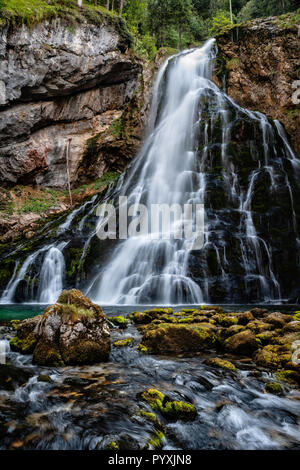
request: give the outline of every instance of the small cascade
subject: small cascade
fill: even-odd
[[[65,271],[65,264],[64,257],[62,253],[63,248],[66,246],[66,243],[62,243],[56,247],[51,247],[48,251],[45,257],[41,268],[40,281],[38,292],[38,296],[39,302],[44,303],[55,303],[58,297],[63,289],[63,283]]]
[[[15,302],[16,291],[21,283],[25,283],[26,301],[31,302],[51,303],[57,300],[57,298],[63,287],[63,282],[65,270],[65,266],[64,257],[62,251],[67,244],[65,241],[56,247],[47,245],[36,251],[28,256],[18,271],[19,263],[16,263],[14,274],[9,283],[0,300],[1,305]],[[40,258],[44,259],[38,272],[33,268]],[[38,285],[38,293],[36,293],[36,285]]]

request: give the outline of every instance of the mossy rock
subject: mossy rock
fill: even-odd
[[[10,347],[12,351],[17,352],[18,352],[25,355],[28,354],[32,354],[34,350],[37,343],[37,339],[35,337],[33,333],[30,333],[25,339],[21,339],[17,336],[13,337],[10,341]]]
[[[296,321],[300,321],[300,312],[298,311],[296,311],[293,316],[293,320]]]
[[[277,380],[281,381],[286,382],[293,385],[294,384],[300,385],[300,373],[296,371],[292,370],[279,370],[281,371],[277,371],[275,375],[276,375]]]
[[[245,330],[232,336],[225,341],[224,345],[227,351],[237,355],[250,356],[258,349],[258,346],[255,335],[249,330]]]
[[[157,325],[151,325],[143,330],[142,345],[147,348],[148,353],[155,354],[165,353],[167,354],[183,352],[194,352],[212,348],[216,343],[215,327],[212,325],[207,323],[191,324],[171,324],[164,323]]]
[[[148,389],[148,390],[140,394],[139,398],[146,402],[153,410],[161,413],[167,420],[174,421],[180,420],[185,421],[190,421],[195,419],[197,415],[197,411],[194,405],[181,401],[175,401],[171,400],[165,395],[161,392],[155,389]]]
[[[116,341],[112,344],[116,347],[122,348],[130,345],[134,342],[134,338],[124,338],[126,339]]]
[[[46,375],[42,374],[38,376],[37,380],[38,382],[49,383],[53,383],[53,381],[49,375]]]
[[[276,395],[282,395],[283,393],[283,389],[280,383],[276,382],[268,382],[265,387],[265,391],[268,393]]]
[[[148,412],[142,409],[140,409],[138,413],[138,415],[142,417],[147,421],[148,421],[153,424],[157,427],[161,427],[162,426],[156,415],[154,413]]]
[[[238,324],[238,319],[236,316],[230,315],[218,314],[216,315],[215,315],[211,318],[219,325],[225,327],[230,327],[230,326]]]
[[[148,444],[155,450],[159,450],[163,448],[164,434],[162,431],[157,430],[151,437],[148,441]]]
[[[148,348],[141,343],[142,344],[139,344],[137,348],[140,353],[144,354],[148,354],[149,350],[148,352]]]
[[[207,360],[206,359],[205,363],[210,366],[219,368],[233,372],[237,372],[237,370],[234,364],[227,360],[219,358],[212,358]]]
[[[143,324],[147,324],[151,323],[153,319],[150,315],[140,312],[133,312],[128,316],[129,320],[133,321],[134,324],[142,325]]]
[[[109,317],[108,320],[116,326],[120,328],[121,329],[126,329],[128,325],[128,322],[126,318],[122,316],[115,316],[113,317]]]

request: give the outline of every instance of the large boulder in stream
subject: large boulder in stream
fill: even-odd
[[[196,352],[210,349],[216,345],[216,329],[214,325],[208,323],[190,324],[178,324],[162,323],[158,325],[152,325],[143,331],[143,335],[142,342],[139,347],[140,351],[144,353],[157,354],[167,354],[187,352]]]
[[[11,348],[22,353],[33,353],[33,362],[40,365],[51,366],[79,365],[97,363],[108,359],[110,352],[110,330],[104,314],[99,306],[93,303],[78,290],[73,289],[69,291],[63,291],[57,302],[46,309],[43,315],[21,322],[17,327],[17,334],[11,341]]]

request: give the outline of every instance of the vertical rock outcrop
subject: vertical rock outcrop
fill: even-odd
[[[101,26],[87,23],[78,24],[75,28],[69,28],[62,20],[37,24],[31,30],[25,25],[13,29],[6,27],[1,30],[0,55],[0,185],[31,184],[60,188],[66,188],[66,147],[70,140],[70,171],[72,183],[78,182],[78,170],[84,160],[85,172],[89,173],[89,158],[88,145],[90,139],[102,133],[113,135],[114,121],[120,118],[125,109],[129,106],[137,90],[142,67],[140,61],[128,52],[130,42],[121,29],[104,19]],[[105,154],[102,161],[98,161],[97,170],[92,172],[91,177],[95,179],[111,168]],[[118,163],[118,169],[123,170],[127,162],[121,159]]]

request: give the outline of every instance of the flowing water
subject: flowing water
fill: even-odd
[[[134,342],[131,347],[121,348],[113,347],[109,362],[87,367],[48,368],[32,365],[30,356],[22,356],[9,350],[9,339],[14,332],[3,322],[0,326],[0,343],[6,345],[6,366],[0,366],[0,449],[16,448],[21,449],[58,449],[103,449],[112,441],[119,440],[123,449],[142,449],[155,432],[154,425],[146,421],[138,413],[140,409],[153,411],[138,399],[137,394],[150,387],[155,387],[174,399],[193,402],[197,409],[197,419],[191,423],[169,422],[160,417],[164,430],[163,449],[300,449],[300,393],[284,384],[284,396],[278,397],[264,392],[265,384],[274,379],[273,374],[259,369],[251,360],[241,360],[229,357],[239,369],[236,374],[226,371],[217,370],[203,363],[209,354],[177,356],[150,356],[139,354],[135,347],[140,341],[140,335],[133,325],[123,332],[112,326],[112,341],[133,336]],[[21,318],[26,309],[26,316],[38,314],[41,307],[0,307],[0,318]],[[124,313],[124,307],[104,309],[108,315]],[[1,367],[7,367],[11,378],[10,382],[5,381]],[[40,374],[49,375],[51,383],[38,381]],[[292,306],[285,311],[293,311]]]
[[[202,48],[186,51],[168,59],[159,72],[154,89],[152,108],[147,136],[141,150],[128,170],[120,179],[117,187],[110,187],[105,197],[95,197],[70,213],[57,229],[54,241],[41,238],[41,245],[26,257],[18,258],[18,248],[13,255],[16,259],[15,272],[2,295],[1,302],[30,301],[51,302],[61,287],[79,287],[96,302],[102,304],[156,304],[270,302],[298,301],[300,295],[299,284],[300,266],[299,209],[297,199],[300,195],[299,179],[300,161],[293,151],[279,121],[269,121],[263,114],[243,109],[231,100],[211,79],[217,51],[214,40],[209,40]],[[139,204],[144,204],[150,213],[151,206],[161,204],[179,207],[201,204],[205,206],[204,241],[203,249],[194,250],[190,239],[177,239],[175,235],[185,222],[180,213],[175,213],[167,233],[163,226],[151,227],[147,234],[141,233],[108,245],[96,237],[99,222],[94,214],[97,204],[103,200],[113,200],[117,206],[119,196],[128,197],[127,204],[137,209]],[[80,250],[78,262],[73,269],[73,253]],[[189,221],[194,228],[196,220],[194,212]]]

